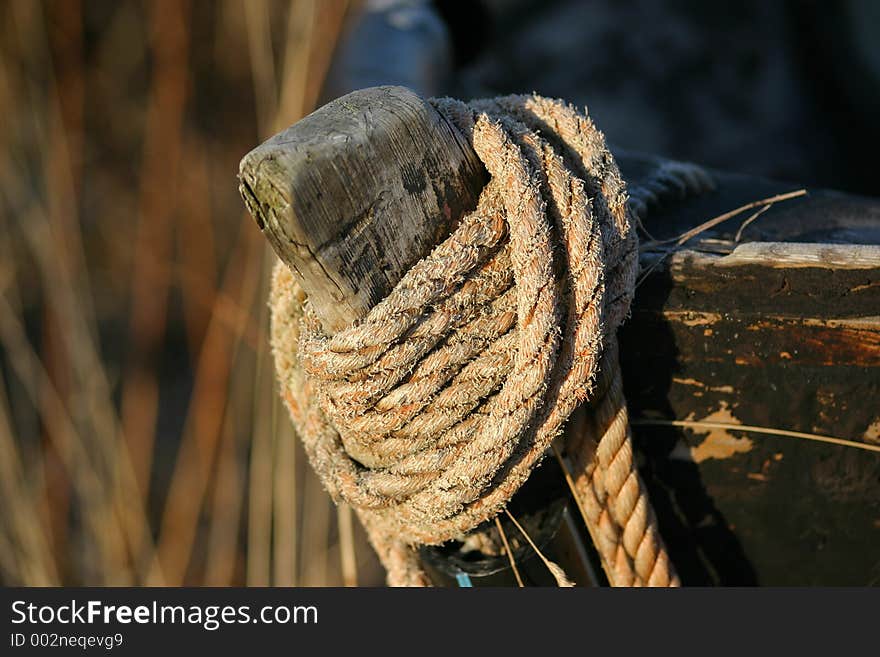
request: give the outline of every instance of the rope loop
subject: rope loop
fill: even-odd
[[[574,409],[592,397],[604,352],[613,352],[616,371],[616,330],[629,311],[637,267],[637,244],[624,184],[601,134],[587,117],[564,103],[535,96],[510,96],[466,104],[449,98],[430,101],[469,141],[491,176],[474,211],[463,217],[453,233],[406,273],[394,290],[360,321],[332,335],[325,334],[290,272],[282,265],[277,266],[272,289],[272,341],[282,392],[314,469],[331,495],[355,507],[394,584],[426,584],[411,545],[440,543],[462,535],[499,513],[536,467]],[[629,569],[614,583],[660,582],[664,577],[648,572],[666,556],[655,530],[649,504],[631,460],[631,441],[624,422],[624,436],[581,442],[588,446],[578,490],[588,469],[602,489],[602,500],[591,500],[608,517],[595,517],[614,552],[599,547],[609,572]],[[613,398],[626,415],[621,393]]]

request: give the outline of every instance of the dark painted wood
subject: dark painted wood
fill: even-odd
[[[769,427],[837,437],[880,447],[880,250],[841,246],[830,260],[805,266],[804,252],[822,253],[824,248],[794,242],[780,246],[802,254],[792,260],[771,255],[780,249],[752,244],[739,249],[767,253],[766,260],[697,252],[681,252],[650,276],[637,292],[632,316],[620,334],[626,393],[633,417],[650,423],[634,428],[638,446],[645,457],[642,470],[673,558],[686,584],[837,585],[877,585],[880,575],[880,453],[847,446],[733,430],[699,429],[649,425],[652,420],[687,419]],[[751,235],[879,243],[880,202],[821,192],[773,209],[756,221]],[[684,202],[648,218],[648,229],[660,232],[675,224],[692,225],[746,201],[792,187],[737,176],[721,178],[717,194]],[[715,248],[731,238],[740,224],[735,221],[713,233]]]

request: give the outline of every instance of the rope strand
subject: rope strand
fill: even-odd
[[[462,218],[457,229],[405,275],[395,289],[361,321],[333,335],[325,334],[289,270],[278,264],[272,288],[272,344],[283,395],[312,465],[331,495],[355,507],[393,585],[427,585],[414,547],[454,539],[497,516],[539,463],[575,408],[591,400],[596,431],[580,443],[575,488],[613,585],[677,585],[632,457],[632,444],[617,362],[616,330],[629,311],[637,267],[637,245],[623,181],[599,131],[587,117],[563,103],[534,96],[511,96],[467,104],[447,98],[431,102],[469,140],[491,176],[474,211]],[[605,380],[607,392],[595,400],[597,377]]]

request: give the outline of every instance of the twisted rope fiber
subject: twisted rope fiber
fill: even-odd
[[[354,506],[394,585],[428,585],[413,546],[457,539],[500,512],[538,464],[572,412],[586,400],[592,405],[592,428],[569,453],[577,469],[574,489],[612,585],[677,585],[648,500],[633,463],[631,440],[617,362],[616,330],[629,311],[637,268],[637,245],[623,181],[599,131],[587,117],[561,102],[534,96],[511,96],[465,104],[448,98],[430,101],[470,142],[491,176],[474,211],[462,218],[456,231],[406,274],[392,292],[361,320],[331,336],[325,333],[289,270],[279,263],[274,276],[271,301],[273,350],[283,395],[313,467],[332,497]]]

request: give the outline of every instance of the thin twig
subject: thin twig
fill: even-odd
[[[505,533],[502,525],[497,515],[494,520],[502,540],[509,561],[519,587],[523,588],[524,584],[516,563],[514,555]]]
[[[551,573],[560,587],[574,587],[575,583],[570,580],[560,566],[547,558],[537,546],[525,530],[506,508],[505,513],[523,535],[529,544]]]
[[[758,218],[772,206],[768,204],[764,206],[760,209],[754,213],[742,223],[735,236],[734,242],[738,243],[742,236],[744,229]]]
[[[686,231],[678,236],[664,240],[648,242],[642,245],[642,250],[653,249],[658,246],[669,244],[674,245],[666,251],[639,276],[635,287],[638,288],[646,279],[667,257],[681,246],[698,235],[746,211],[756,207],[767,206],[764,210],[758,213],[745,222],[742,228],[759,216],[771,206],[778,202],[804,196],[808,193],[804,188],[751,202],[715,217]]]
[[[807,195],[807,190],[804,188],[753,201],[708,220],[688,230],[676,237],[650,244],[650,246],[672,243],[676,246],[680,246],[700,234],[738,215],[751,209],[765,205],[772,205],[778,202],[800,197]]]
[[[731,423],[681,420],[660,420],[643,418],[631,419],[631,425],[642,426],[671,426],[691,428],[723,429],[770,435],[774,435],[797,438],[832,444],[858,448],[870,451],[880,452],[880,445],[875,445],[824,435],[758,426],[737,424]]]
[[[555,443],[550,443],[555,456],[560,466],[569,489],[581,516],[584,524],[594,545],[598,551],[599,544],[595,535],[587,514],[586,510],[578,493],[572,476],[568,467],[558,447]],[[603,569],[609,582],[612,581],[609,571],[609,567],[605,562],[600,553],[600,562]]]
[[[648,239],[650,243],[659,242],[647,229],[642,220],[641,216],[634,212],[633,215],[635,219],[636,223],[637,230],[641,230],[645,235]]]

